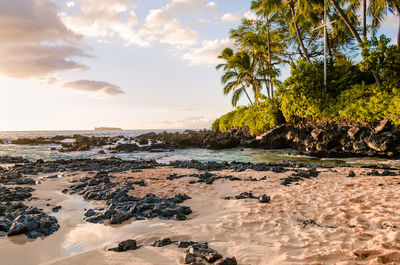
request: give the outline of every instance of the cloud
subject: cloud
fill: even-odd
[[[208,2],[205,0],[171,0],[171,3],[166,5],[164,9],[166,12],[177,13],[197,13],[195,14],[203,13],[209,11],[218,11],[218,7],[216,3],[214,2]]]
[[[65,45],[59,46],[35,45],[31,45],[22,45],[24,46],[17,45],[14,47],[2,47],[0,50],[0,74],[7,77],[23,79],[34,78],[39,78],[51,74],[65,71],[89,69],[84,65],[67,58],[74,56],[83,55],[81,49]]]
[[[135,45],[147,47],[157,42],[169,44],[180,48],[193,45],[197,43],[199,36],[197,32],[184,24],[181,20],[177,18],[177,15],[194,15],[198,16],[206,12],[218,12],[218,5],[214,2],[209,2],[205,0],[170,0],[170,2],[161,8],[149,10],[147,16],[143,21],[139,21],[135,11],[136,6],[129,0],[77,0],[75,2],[79,10],[75,13],[70,15],[63,13],[61,19],[68,27],[75,32],[91,37],[103,37],[108,38],[117,36],[123,40],[126,45]]]
[[[75,3],[78,8],[77,12],[71,15],[64,13],[61,14],[61,18],[67,27],[77,33],[91,37],[112,37],[116,35],[125,41],[126,44],[136,44],[140,46],[149,46],[150,44],[138,36],[138,32],[133,29],[138,23],[138,19],[133,9],[137,6],[129,0],[76,0]]]
[[[161,121],[154,124],[160,124],[163,128],[167,127],[170,128],[174,128],[197,129],[209,128],[215,119],[199,115],[200,116],[193,116],[175,119],[172,119]]]
[[[0,75],[11,78],[28,79],[30,78],[37,79],[41,85],[59,85],[63,83],[64,79],[58,76],[59,73],[67,71],[88,69],[88,67],[74,60],[77,57],[89,57],[86,53],[87,47],[82,44],[82,36],[68,29],[58,16],[59,10],[52,0],[22,0],[16,1],[0,0]],[[79,90],[97,92],[107,95],[116,95],[124,92],[118,87],[105,82],[84,80],[64,83],[63,87],[75,90]],[[121,11],[121,6],[117,5],[110,8]],[[67,3],[68,8],[74,6],[73,1]]]
[[[237,22],[241,20],[242,16],[238,14],[228,13],[224,14],[221,18],[221,21],[224,22],[232,23],[233,22]]]
[[[67,2],[66,5],[68,7],[74,7],[75,6],[75,2],[71,1],[69,2]]]
[[[140,36],[141,36],[149,42],[160,41],[158,42],[179,46],[188,46],[196,44],[198,37],[199,37],[197,32],[193,30],[184,28],[180,20],[171,17],[165,10],[161,9],[157,9],[155,10],[151,10],[144,23],[143,28],[139,32]]]
[[[206,5],[206,7],[212,10],[217,11],[218,11],[218,6],[216,2],[208,2]]]
[[[120,94],[124,94],[124,90],[123,92],[118,86],[105,82],[101,81],[85,80],[78,80],[80,81],[68,82],[64,83],[62,87],[72,90],[88,92],[97,93],[101,95],[110,96],[114,96]]]
[[[221,16],[221,22],[229,23],[233,23],[240,22],[242,18],[245,18],[249,20],[255,20],[258,18],[256,14],[255,13],[251,11],[247,11],[246,13],[242,15],[235,13],[227,13]]]
[[[39,80],[39,84],[42,85],[52,85],[52,86],[61,84],[65,81],[64,80],[62,77],[56,76],[49,76],[51,77],[46,77],[42,79]]]
[[[192,65],[216,65],[222,61],[216,57],[220,55],[224,48],[228,47],[233,45],[231,39],[223,39],[221,40],[209,40],[203,41],[201,47],[192,49],[188,52],[183,55],[183,59],[187,60]]]
[[[251,11],[247,11],[243,16],[245,18],[249,20],[257,20],[258,18],[257,14]]]
[[[57,14],[58,10],[57,6],[50,0],[22,0],[16,1],[0,0],[0,74],[7,77],[24,79],[29,78],[39,78],[51,74],[64,71],[88,69],[87,67],[73,60],[72,57],[83,56],[87,56],[80,44],[80,36],[72,32],[62,23]]]

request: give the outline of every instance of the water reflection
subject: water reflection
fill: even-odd
[[[122,225],[114,225],[94,224],[82,221],[84,209],[91,209],[92,205],[79,196],[68,196],[68,199],[60,203],[62,210],[54,214],[57,218],[60,225],[60,229],[52,235],[35,239],[29,239],[24,235],[13,236],[13,237],[0,238],[0,250],[1,264],[14,265],[33,265],[47,263],[62,258],[81,253],[110,244],[123,239],[128,235],[140,234],[150,230],[155,226],[163,226],[165,221],[159,219],[127,222]]]

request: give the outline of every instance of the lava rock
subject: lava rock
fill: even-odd
[[[163,247],[169,245],[173,243],[170,238],[166,238],[164,239],[155,241],[152,245],[154,247]]]
[[[354,171],[349,171],[349,173],[347,177],[349,178],[353,178],[356,177],[356,173],[355,175]]]
[[[263,195],[259,198],[259,202],[262,203],[269,203],[271,199],[270,196],[264,195]]]
[[[80,195],[87,200],[101,200],[106,201],[106,208],[97,211],[91,210],[86,211],[84,220],[94,223],[101,223],[105,220],[109,219],[111,224],[120,224],[131,218],[138,220],[142,220],[146,218],[153,218],[157,217],[163,219],[187,220],[187,216],[192,212],[189,207],[178,205],[191,198],[185,194],[179,194],[170,198],[160,198],[151,193],[143,197],[135,197],[128,194],[128,191],[134,189],[131,182],[126,182],[124,185],[109,181],[113,177],[104,172],[99,172],[92,178],[84,178],[80,179],[81,183],[75,184],[70,187],[70,193],[75,193]],[[93,180],[95,180],[95,185],[92,185]]]
[[[33,197],[31,193],[35,190],[33,188],[27,187],[17,187],[9,188],[0,186],[0,201],[2,202],[21,201]]]
[[[63,207],[61,206],[55,206],[57,207],[53,207],[52,210],[53,212],[57,212]]]
[[[213,264],[218,265],[237,265],[237,261],[235,257],[230,257],[232,258],[227,258],[220,260],[219,260],[215,263]]]
[[[138,247],[136,240],[128,239],[130,240],[121,241],[118,245],[118,247],[108,249],[109,251],[122,252],[128,251],[131,250],[135,250],[141,247],[139,245]]]
[[[7,156],[0,156],[0,164],[13,164],[26,163],[30,161],[22,157],[17,157],[9,156],[5,155]]]

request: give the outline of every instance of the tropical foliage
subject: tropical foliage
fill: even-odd
[[[283,122],[283,118],[276,101],[271,99],[268,99],[259,105],[247,107],[241,107],[221,117],[214,122],[212,126],[213,130],[219,130],[225,132],[230,128],[243,127],[247,126],[252,134],[258,134]]]
[[[248,106],[243,106],[223,116],[213,124],[213,128],[224,131],[232,127],[248,126],[253,133],[259,133],[281,122],[300,122],[306,120],[318,120],[329,119],[333,120],[348,119],[364,122],[370,122],[389,116],[396,125],[400,123],[400,2],[396,0],[308,0],[253,0],[250,8],[259,17],[255,20],[243,19],[241,25],[230,32],[235,47],[226,48],[219,57],[222,62],[216,69],[223,71],[222,80],[224,94],[232,96],[232,105],[237,106],[246,102]],[[397,46],[389,43],[393,41],[384,36],[377,38],[376,34],[385,16],[391,13],[399,18]],[[280,68],[290,66],[290,75],[283,83],[279,82]],[[326,86],[324,76],[324,41],[326,45],[327,67]],[[322,26],[325,9],[327,24]]]

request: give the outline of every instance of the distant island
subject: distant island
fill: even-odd
[[[100,130],[122,130],[122,128],[107,127],[95,127],[94,131],[95,129],[95,131]]]

